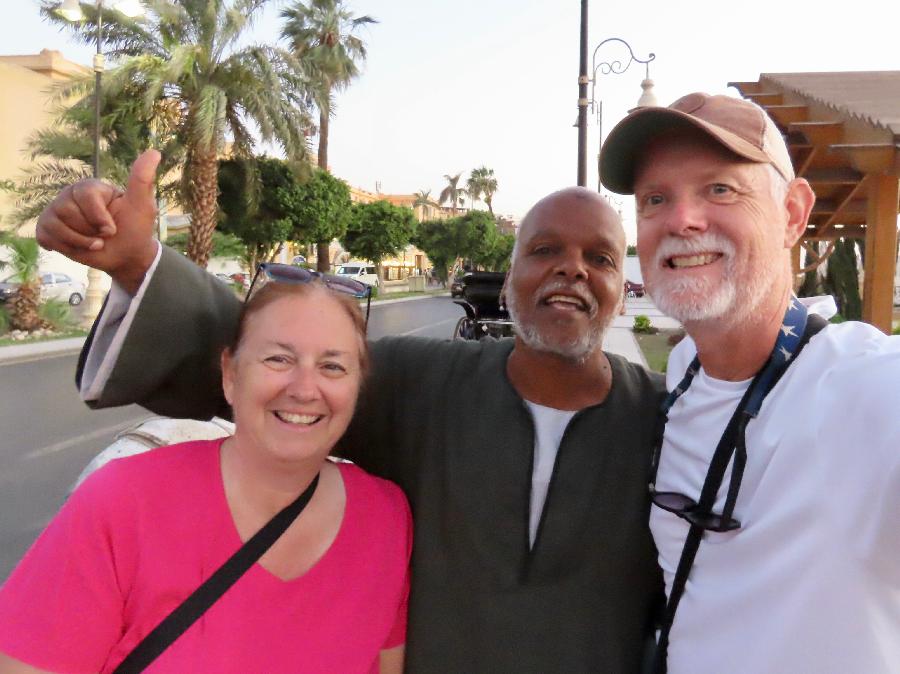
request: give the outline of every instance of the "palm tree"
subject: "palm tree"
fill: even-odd
[[[414,193],[415,199],[413,205],[414,210],[418,207],[422,207],[424,216],[427,208],[434,205],[435,203],[431,197],[431,189],[427,190],[420,190]]]
[[[11,260],[5,265],[13,270],[12,279],[19,284],[15,295],[8,305],[10,325],[13,329],[31,331],[44,327],[44,322],[37,313],[40,302],[40,278],[38,273],[40,254],[40,247],[35,239],[15,236],[4,232],[0,237],[0,244],[7,246],[11,252]]]
[[[366,25],[378,22],[368,15],[355,16],[342,0],[309,0],[305,2],[298,0],[280,13],[285,22],[281,35],[288,40],[296,57],[308,65],[315,82],[314,99],[319,112],[319,140],[317,162],[321,169],[328,171],[328,151],[329,121],[334,109],[333,101],[334,93],[346,87],[359,73],[358,64],[366,59],[365,43],[354,33]],[[328,241],[319,241],[317,245],[317,267],[319,271],[329,271]]]
[[[462,174],[459,173],[454,176],[445,174],[444,177],[448,182],[447,186],[441,191],[438,200],[441,205],[448,201],[455,213],[459,206],[463,205],[466,194],[466,190],[457,186]]]
[[[255,124],[263,141],[277,142],[291,159],[306,156],[306,131],[314,126],[308,113],[311,81],[298,60],[288,51],[267,45],[238,46],[246,31],[269,0],[145,0],[146,16],[137,22],[112,11],[104,13],[104,42],[107,55],[121,64],[104,77],[104,89],[115,96],[137,81],[147,88],[143,101],[147,109],[165,99],[177,113],[179,133],[187,151],[183,177],[192,226],[187,254],[203,267],[208,259],[217,216],[217,183],[218,161],[228,135],[233,143],[232,153],[237,156],[250,155],[254,143],[247,122]],[[82,5],[86,20],[72,25],[54,13],[57,1],[43,0],[42,12],[47,19],[70,30],[84,43],[93,43],[98,12],[91,2]]]
[[[21,225],[37,217],[64,187],[92,174],[94,115],[92,93],[61,111],[53,126],[37,130],[26,140],[26,150],[33,163],[24,170],[21,178],[11,186],[17,196],[16,209],[10,217],[15,225]],[[101,102],[101,145],[100,162],[102,176],[116,184],[126,184],[132,162],[142,151],[153,145],[161,149],[164,158],[158,172],[164,176],[170,173],[185,156],[177,135],[176,120],[158,105],[147,114],[141,100],[145,92],[133,85],[124,97],[103,96]],[[161,193],[173,195],[178,200],[177,181],[171,181],[161,185]],[[65,98],[66,93],[84,86],[79,83],[73,83],[56,91],[56,98]]]
[[[474,169],[470,174],[469,178],[467,179],[466,190],[470,199],[471,208],[474,208],[475,203],[481,198],[482,188],[478,173],[477,174],[478,169]]]
[[[468,182],[470,194],[474,188],[479,197],[483,194],[483,199],[488,207],[490,213],[493,214],[492,203],[493,196],[496,191],[498,186],[493,169],[489,169],[484,166],[473,169]]]

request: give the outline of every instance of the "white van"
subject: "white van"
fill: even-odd
[[[378,280],[375,266],[364,262],[352,262],[341,265],[335,273],[340,276],[345,276],[356,280],[371,286],[377,286]]]

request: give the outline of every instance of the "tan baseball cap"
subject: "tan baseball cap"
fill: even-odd
[[[732,152],[753,162],[770,163],[788,182],[795,177],[790,157],[783,137],[773,121],[762,108],[746,100],[720,95],[713,96],[703,93],[693,93],[680,98],[668,107],[645,107],[636,109],[619,122],[606,139],[600,154],[600,176],[602,184],[610,191],[621,194],[632,194],[636,162],[649,141],[677,129],[694,128],[701,130]]]

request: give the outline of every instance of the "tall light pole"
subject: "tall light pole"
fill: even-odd
[[[586,186],[587,130],[587,85],[589,81],[587,73],[588,23],[588,0],[581,0],[580,36],[578,93],[578,116],[577,120],[578,134],[577,179],[577,186]]]
[[[602,144],[602,101],[597,101],[595,95],[598,73],[605,75],[613,74],[617,75],[626,72],[634,62],[646,65],[645,78],[641,85],[644,90],[638,102],[636,107],[642,107],[656,105],[656,100],[652,91],[653,83],[649,76],[649,63],[655,59],[655,54],[651,52],[645,60],[636,57],[629,43],[619,37],[611,37],[600,42],[596,47],[592,56],[592,65],[590,81],[591,85],[591,93],[589,101],[592,111],[596,111],[600,137],[598,146]],[[597,55],[600,49],[609,43],[618,43],[626,48],[628,53],[628,60],[597,61]],[[584,168],[579,167],[579,175],[583,170],[586,175],[586,153],[583,159],[579,153],[579,161],[584,161]],[[598,192],[602,189],[598,178]],[[599,177],[599,150],[598,152],[598,175]]]
[[[102,52],[103,0],[94,0],[97,12],[96,31],[96,50],[93,60],[93,69],[95,73],[93,149],[92,170],[94,179],[101,179],[100,164],[101,89],[104,66],[104,57]],[[86,294],[84,312],[84,321],[89,325],[99,313],[103,298],[103,292],[100,286],[101,280],[101,271],[88,267]],[[145,11],[139,0],[119,0],[111,5],[113,9],[131,18],[141,16]],[[76,22],[84,18],[80,3],[76,0],[65,0],[56,11],[68,21]]]

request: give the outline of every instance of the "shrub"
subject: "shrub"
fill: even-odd
[[[900,335],[900,325],[898,325],[894,327],[892,331],[892,335]]]
[[[633,331],[637,333],[654,334],[658,331],[656,328],[652,326],[650,319],[648,316],[642,314],[634,316]]]
[[[843,317],[840,313],[836,313],[830,320],[831,323],[837,324],[845,322],[847,319]]]
[[[6,307],[0,306],[0,335],[4,334],[8,332],[10,328],[10,321],[8,313]]]
[[[60,300],[50,299],[40,305],[38,309],[38,314],[42,320],[48,324],[54,331],[61,332],[68,330],[74,327],[75,322],[70,307],[67,303]]]

